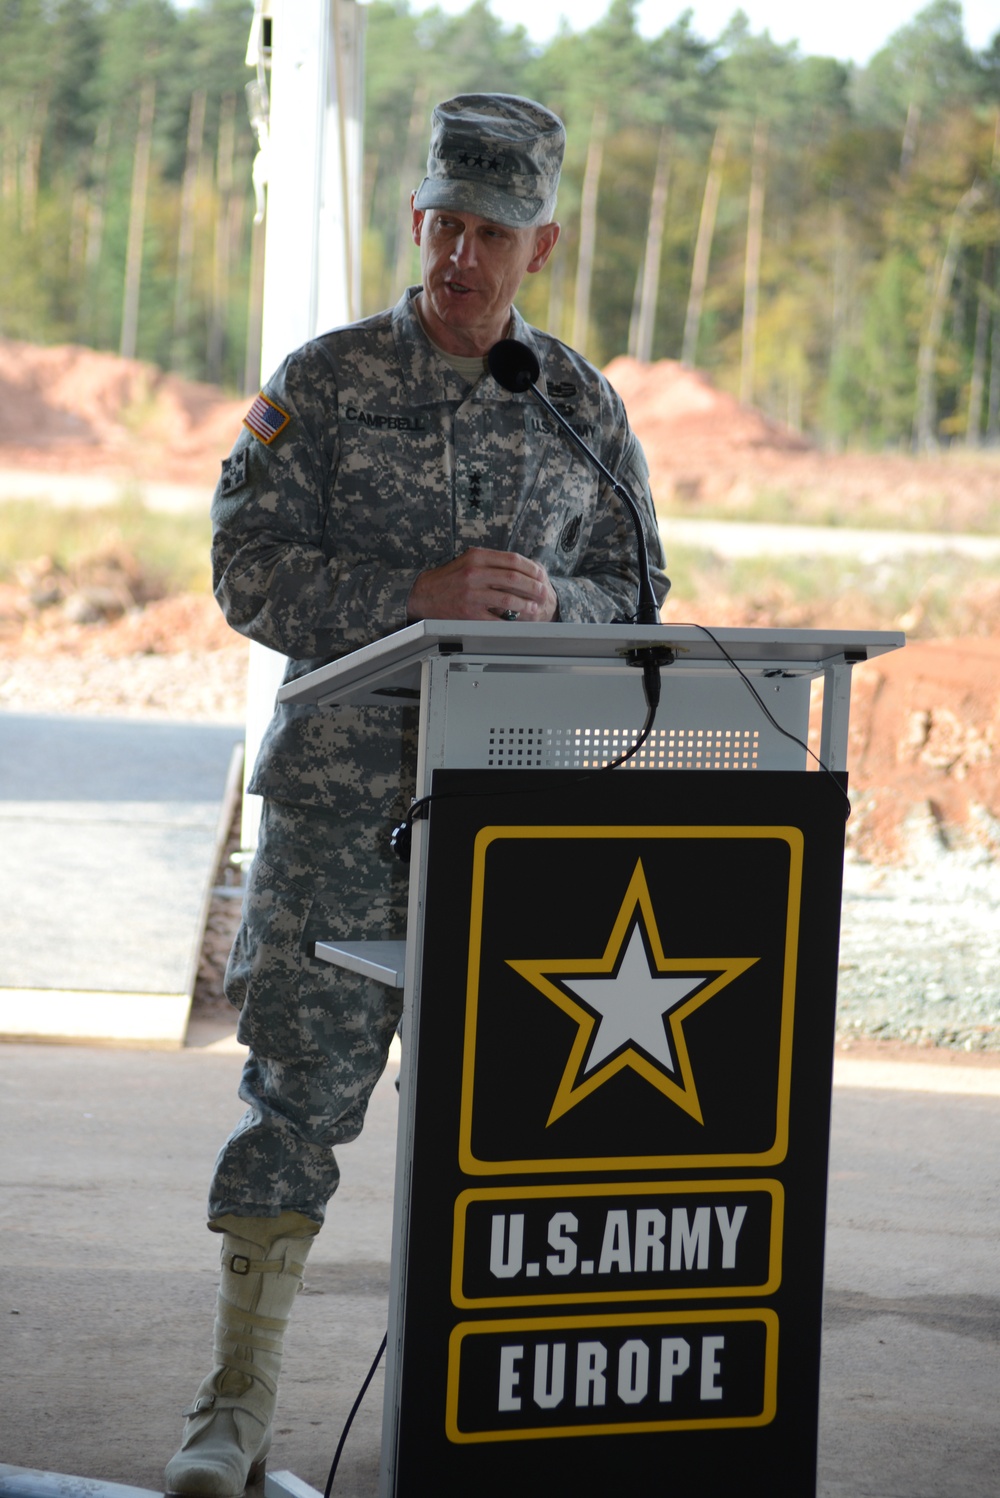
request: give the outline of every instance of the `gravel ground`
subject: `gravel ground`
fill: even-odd
[[[863,862],[849,852],[846,864],[837,1031],[842,1041],[891,1041],[970,1052],[1000,1052],[1000,864],[996,857],[996,829],[974,846],[948,848],[929,818],[909,825],[904,858],[890,865]],[[23,656],[0,660],[0,709],[20,713],[68,713],[186,718],[201,721],[243,721],[247,652],[238,646],[226,650],[118,657]],[[219,900],[210,916],[197,1003],[226,1014],[220,980],[235,918],[234,900]]]
[[[0,710],[42,715],[66,713],[105,716],[177,718],[205,722],[242,722],[245,716],[247,651],[242,646],[213,652],[185,651],[174,654],[145,654],[121,657],[99,655],[25,655],[0,659]]]
[[[1000,863],[984,844],[947,848],[930,820],[909,826],[904,861],[890,866],[864,863],[849,854],[846,862],[838,998],[838,1036],[903,1041],[975,1052],[1000,1051]]]

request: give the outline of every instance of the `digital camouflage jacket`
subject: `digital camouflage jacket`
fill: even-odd
[[[471,387],[441,359],[422,330],[409,289],[394,309],[319,337],[289,356],[256,399],[224,469],[212,503],[215,594],[231,627],[289,657],[286,681],[407,625],[406,604],[416,575],[475,546],[519,552],[544,564],[557,594],[562,621],[605,622],[633,614],[636,588],[633,529],[619,502],[528,395],[511,395],[486,373]],[[393,816],[412,792],[412,723],[398,709],[278,707],[263,740],[250,789],[289,806],[325,808],[349,819]],[[643,507],[653,585],[660,599],[668,589],[643,455],[618,396],[600,373],[556,339],[526,325],[515,311],[511,334],[534,349],[541,367],[540,386]]]

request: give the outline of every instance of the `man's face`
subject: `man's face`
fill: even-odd
[[[524,275],[537,272],[546,263],[560,232],[557,223],[527,230],[508,227],[460,210],[412,209],[412,235],[420,249],[422,280],[420,311],[429,335],[441,348],[459,355],[485,354],[507,331],[511,307]]]

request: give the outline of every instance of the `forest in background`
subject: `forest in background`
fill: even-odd
[[[536,96],[563,116],[569,141],[558,214],[564,235],[547,275],[527,281],[519,306],[602,365],[618,354],[677,359],[706,371],[716,384],[831,449],[855,447],[925,451],[944,445],[1000,445],[1000,32],[983,52],[966,45],[959,0],[932,0],[862,69],[754,34],[740,11],[717,39],[699,37],[687,12],[652,40],[639,37],[633,0],[612,0],[603,21],[579,34],[565,29],[543,47],[499,23],[482,0],[457,17],[412,8],[403,0],[374,0],[367,8],[363,311],[390,304],[418,270],[408,231],[408,193],[422,177],[430,112],[436,100],[461,91],[500,90]],[[0,0],[9,68],[0,95],[0,334],[39,343],[75,342],[148,360],[165,369],[242,390],[255,383],[248,351],[261,242],[250,175],[257,142],[248,117],[244,57],[252,10],[249,0],[208,0],[179,10],[165,0]]]

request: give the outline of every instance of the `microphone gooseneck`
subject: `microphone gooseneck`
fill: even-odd
[[[538,359],[530,348],[517,340],[505,339],[494,344],[486,358],[491,375],[501,387],[516,395],[529,392],[545,409],[587,460],[604,478],[624,505],[634,525],[638,550],[639,582],[637,592],[636,622],[640,624],[660,624],[659,614],[652,588],[642,522],[636,502],[584,442],[561,414],[535,386],[541,372]],[[674,662],[674,650],[666,645],[653,644],[629,649],[625,656],[628,664],[642,669],[647,712],[646,720],[638,737],[629,749],[604,766],[602,770],[614,769],[634,757],[651,733],[660,697],[660,667]],[[413,801],[404,819],[392,832],[390,843],[393,852],[404,863],[410,863],[413,823],[426,816],[438,793],[432,793]],[[585,771],[584,779],[602,771]],[[462,792],[443,792],[443,796],[458,795]]]
[[[536,388],[540,370],[538,359],[528,346],[515,339],[505,339],[494,344],[487,355],[488,368],[494,379],[505,389],[516,394],[528,392],[546,411],[584,457],[602,476],[625,507],[634,527],[637,547],[638,581],[635,622],[639,624],[660,624],[659,612],[650,578],[648,558],[640,513],[634,498],[606,467],[553,404]]]

